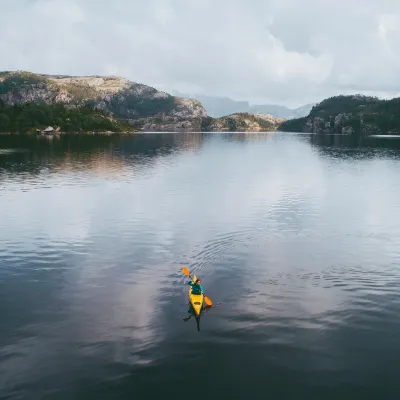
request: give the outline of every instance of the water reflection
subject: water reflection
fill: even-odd
[[[32,136],[17,136],[9,135],[0,137],[0,174],[18,174],[25,173],[31,176],[40,175],[44,170],[49,173],[56,172],[90,170],[103,175],[108,174],[114,177],[123,177],[126,171],[131,169],[132,165],[145,165],[150,166],[155,163],[156,159],[169,156],[183,152],[200,150],[204,137],[197,133],[185,134],[139,134],[132,137],[110,136],[64,135],[56,138],[51,142]]]
[[[172,157],[185,152],[197,152],[210,143],[222,142],[226,141],[233,144],[262,142],[266,143],[272,139],[275,143],[293,135],[284,134],[279,133],[222,133],[218,134],[196,133],[162,134],[137,134],[132,137],[112,136],[67,135],[56,138],[51,142],[32,136],[22,136],[4,135],[0,136],[0,180],[4,181],[6,175],[15,174],[26,178],[55,173],[76,172],[90,170],[95,175],[113,178],[125,179],[134,173],[132,167],[138,167],[139,171],[154,166],[156,162],[166,157]],[[346,158],[350,159],[360,157],[365,159],[385,156],[390,157],[398,156],[400,148],[400,141],[369,138],[359,136],[321,135],[303,135],[296,136],[298,142],[310,143],[319,153],[336,159],[341,158]]]
[[[192,318],[196,321],[197,331],[200,331],[200,321],[204,314],[208,312],[212,307],[213,306],[203,306],[202,310],[199,316],[196,315],[190,303],[188,305],[188,311],[187,311],[189,315],[188,317],[183,318],[184,323],[185,322],[189,321],[193,316],[195,318]]]
[[[310,143],[321,155],[325,155],[337,159],[367,159],[387,157],[398,157],[400,153],[400,141],[395,139],[389,140],[383,140],[379,137],[368,137],[357,135],[310,135]]]

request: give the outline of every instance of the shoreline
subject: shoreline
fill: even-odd
[[[101,136],[124,135],[133,135],[138,133],[141,131],[123,131],[119,132],[107,131],[103,131],[95,132],[91,131],[69,132],[64,132],[59,131],[49,134],[45,134],[41,133],[39,134],[35,132],[23,132],[25,133],[17,132],[0,132],[0,136],[19,136],[24,135],[22,136],[43,137],[50,137],[66,135],[76,135],[97,136]]]

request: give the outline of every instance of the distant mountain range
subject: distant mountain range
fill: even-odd
[[[291,119],[304,117],[308,115],[314,104],[308,104],[295,109],[291,109],[284,106],[267,104],[261,105],[252,105],[246,101],[238,101],[225,97],[218,97],[193,94],[190,95],[181,93],[174,91],[173,94],[182,98],[199,100],[207,111],[208,116],[215,118],[219,118],[225,116],[235,113],[242,113],[271,115],[276,118],[280,118]]]

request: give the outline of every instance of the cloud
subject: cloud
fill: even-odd
[[[145,1],[115,0],[111,2],[98,0],[0,0],[2,12],[0,16],[0,70],[24,69],[37,72],[71,74],[117,74],[164,90],[224,96],[256,102],[270,102],[291,105],[300,105],[307,102],[318,101],[333,94],[359,92],[390,97],[400,94],[400,78],[397,72],[400,65],[400,2],[389,0],[381,4],[372,0],[338,1],[296,0],[233,0],[229,2],[174,0],[151,0]]]

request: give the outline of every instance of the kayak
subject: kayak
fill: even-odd
[[[204,296],[202,292],[200,295],[192,294],[192,287],[190,287],[189,290],[189,300],[197,318],[200,314],[202,309],[204,298]],[[197,279],[196,275],[194,275],[193,280],[194,283]]]

